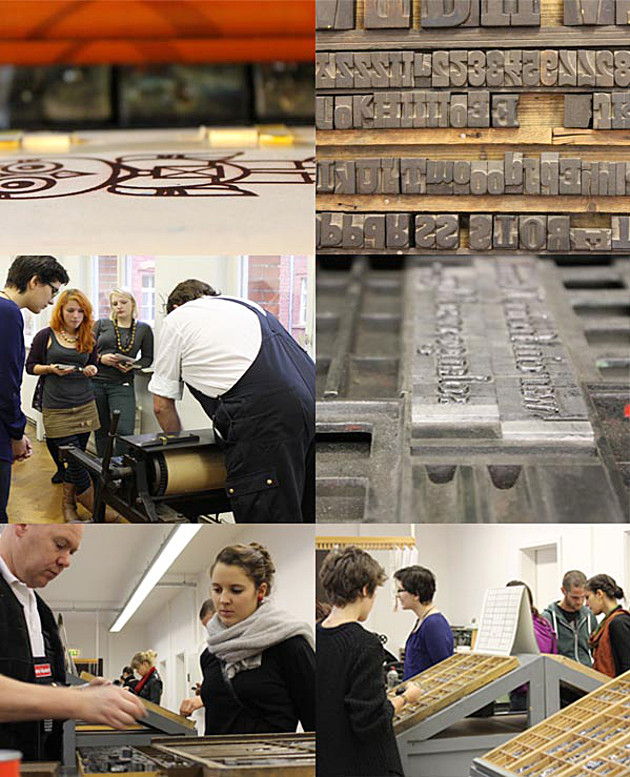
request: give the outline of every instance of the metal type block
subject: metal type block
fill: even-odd
[[[626,50],[619,50],[614,52],[614,62],[615,68],[614,72],[615,80],[615,86],[623,88],[630,86],[630,51]]]
[[[529,195],[540,194],[540,158],[525,158],[523,161],[523,168],[524,182],[523,193]]]
[[[596,85],[599,87],[614,87],[614,56],[612,51],[608,50],[604,50],[595,52]]]
[[[542,86],[554,86],[557,84],[558,76],[558,51],[554,49],[555,50],[542,50],[540,53],[540,82]]]
[[[363,247],[364,241],[364,216],[361,214],[343,214],[342,229],[342,245],[344,248],[357,250]]]
[[[374,126],[374,119],[375,115],[374,104],[374,94],[366,95],[352,95],[353,128],[370,128]]]
[[[510,25],[515,27],[520,26],[540,26],[541,22],[541,7],[540,0],[516,0],[516,9],[511,11]]]
[[[523,192],[523,152],[506,152],[504,156],[504,169],[506,193],[519,194]]]
[[[386,245],[385,238],[385,214],[366,214],[364,217],[364,247],[371,250],[380,249],[385,249]]]
[[[577,86],[594,86],[596,81],[595,58],[595,51],[584,49],[579,49],[577,60]]]
[[[493,219],[492,215],[486,214],[471,214],[469,221],[469,245],[472,250],[479,251],[489,251],[492,247],[493,223]]]
[[[420,157],[414,157],[410,158],[403,158],[400,160],[401,182],[401,194],[422,194],[426,193],[426,170],[427,162],[426,158]]]
[[[511,49],[505,51],[504,68],[504,85],[507,87],[523,87],[522,66],[522,58],[523,52],[519,49]]]
[[[354,85],[353,69],[354,61],[353,53],[340,51],[335,54],[334,66],[335,78],[335,88],[340,89],[352,89]]]
[[[402,213],[388,213],[386,216],[386,248],[408,248],[410,245],[410,214]]]
[[[468,91],[468,127],[490,127],[490,93],[487,91]]]
[[[492,127],[519,127],[517,110],[518,109],[519,95],[501,94],[492,94]]]
[[[434,28],[479,26],[479,0],[455,0],[451,2],[444,0],[424,0],[420,10],[421,14],[420,23],[421,27],[430,29]]]
[[[630,129],[630,90],[623,92],[612,92],[612,129]]]
[[[332,193],[334,190],[334,178],[335,162],[331,160],[322,160],[317,162],[317,180],[316,188],[317,192],[326,193]]]
[[[547,216],[525,215],[527,216],[519,216],[518,228],[519,240],[519,247],[527,251],[536,252],[546,249],[547,243]]]
[[[630,216],[611,216],[612,238],[612,249],[618,251],[630,251]]]
[[[431,86],[432,72],[432,54],[424,52],[426,53],[414,53],[414,85],[417,87],[426,87]]]
[[[381,158],[367,159],[362,158],[355,161],[356,177],[356,191],[360,194],[373,194],[379,192],[381,162]]]
[[[481,0],[481,26],[485,27],[504,26],[510,26],[510,13],[506,8],[506,3],[502,0]]]
[[[581,251],[603,251],[610,250],[612,246],[611,241],[611,230],[604,228],[571,228],[570,232],[571,246],[572,250]]]
[[[342,237],[343,213],[328,212],[317,214],[318,232],[318,237],[317,244],[323,248],[332,247],[342,247]]]
[[[523,50],[523,86],[540,86],[540,50]]]
[[[396,158],[383,158],[381,161],[381,179],[379,189],[383,194],[396,194],[400,193],[400,160]]]
[[[615,9],[614,0],[564,0],[564,26],[587,25],[610,25],[615,24]]]
[[[571,246],[570,237],[570,217],[562,215],[548,215],[547,220],[548,237],[547,244],[547,250],[559,253],[569,251]]]
[[[356,192],[355,173],[355,162],[347,160],[338,160],[335,164],[334,192],[338,194],[352,194]]]
[[[564,94],[564,118],[563,125],[567,128],[590,128],[593,115],[593,97],[589,94]]]
[[[408,28],[411,26],[411,0],[365,0],[365,9],[364,24],[366,29],[385,29]]]
[[[376,88],[386,88],[390,86],[389,63],[389,56],[387,52],[382,52],[376,51],[370,53],[372,76],[370,86]]]
[[[505,214],[496,214],[494,218],[493,231],[493,248],[503,250],[516,250],[518,247],[518,216]]]
[[[562,49],[559,51],[558,74],[558,86],[577,86],[577,51]]]
[[[468,82],[469,86],[474,88],[486,86],[486,55],[484,51],[480,50],[469,50],[467,58],[468,68]]]
[[[315,120],[316,128],[324,130],[333,129],[333,121],[334,99],[333,97],[325,96],[317,96],[315,99]]]
[[[630,25],[630,0],[616,0],[616,16],[615,23],[618,25]]]
[[[559,154],[556,152],[542,152],[540,159],[540,172],[541,194],[551,196],[559,195]]]
[[[488,194],[488,161],[477,160],[470,163],[470,193],[474,195],[481,196]]]
[[[462,128],[468,126],[468,98],[466,94],[456,94],[451,97],[449,116],[450,126],[454,128]]]
[[[504,85],[505,77],[504,70],[505,60],[505,56],[503,51],[499,49],[494,49],[486,51],[486,85],[489,87],[500,87]]]
[[[439,50],[432,53],[432,79],[431,86],[435,88],[450,86],[449,59],[449,52],[445,50]]]
[[[400,126],[401,120],[401,92],[378,92],[374,94],[374,117],[373,128],[395,128]]]
[[[316,30],[346,30],[353,29],[355,25],[355,0],[317,0],[316,5]]]
[[[489,195],[502,195],[505,191],[505,183],[504,162],[497,160],[491,160],[487,162],[487,190]]]
[[[353,102],[351,96],[338,96],[334,98],[334,128],[340,130],[353,128]]]
[[[316,53],[315,76],[315,81],[316,89],[335,88],[336,84],[336,73],[335,54],[327,52]]]
[[[468,83],[468,74],[467,70],[468,64],[468,52],[464,50],[449,50],[449,82],[451,87],[465,87]]]

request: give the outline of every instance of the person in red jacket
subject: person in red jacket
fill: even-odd
[[[624,592],[611,576],[604,574],[598,574],[586,581],[586,603],[595,616],[603,614],[605,617],[591,636],[589,643],[594,655],[593,669],[615,678],[630,669],[630,613],[620,605],[618,600],[624,598]]]

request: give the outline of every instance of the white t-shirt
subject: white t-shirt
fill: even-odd
[[[23,608],[31,645],[31,651],[34,658],[42,658],[45,654],[45,647],[40,618],[37,607],[37,603],[34,591],[16,577],[9,569],[4,559],[0,555],[0,573],[11,589]]]
[[[262,340],[261,327],[256,313],[241,304],[234,304],[231,297],[204,297],[185,303],[166,316],[161,327],[153,376],[148,387],[150,393],[177,400],[182,398],[184,382],[212,398],[222,395],[236,384],[258,356]],[[254,303],[247,302],[265,315],[265,311]]]

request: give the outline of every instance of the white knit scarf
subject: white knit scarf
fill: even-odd
[[[207,641],[209,652],[224,662],[228,678],[233,678],[238,672],[256,668],[261,665],[263,651],[294,636],[303,636],[314,650],[314,642],[311,627],[306,623],[293,620],[291,615],[278,609],[269,601],[264,599],[254,613],[242,621],[230,626],[225,626],[216,613],[206,626],[208,636]]]

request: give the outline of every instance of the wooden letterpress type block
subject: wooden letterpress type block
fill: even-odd
[[[385,249],[385,214],[364,214],[364,249]]]
[[[468,91],[468,127],[490,127],[490,111],[489,107],[490,95],[489,91]]]
[[[489,50],[486,54],[486,84],[490,87],[499,87],[504,85],[504,64],[505,56],[503,50]]]
[[[415,223],[414,244],[416,248],[426,249],[435,247],[436,241],[435,229],[436,225],[436,216],[429,214],[416,214],[415,219]]]
[[[630,0],[616,0],[616,18],[615,23],[618,25],[630,25]]]
[[[449,51],[439,50],[432,53],[432,85],[434,88],[439,87],[448,87],[450,84],[449,59]]]
[[[335,181],[334,192],[340,194],[352,194],[356,193],[355,165],[354,161],[344,160],[338,160],[335,165]]]
[[[612,129],[612,106],[611,95],[608,93],[593,93],[593,129]]]
[[[502,250],[516,250],[518,247],[518,216],[506,214],[498,214],[494,216],[493,233],[493,247]]]
[[[540,26],[541,22],[541,11],[540,0],[516,0],[516,10],[511,12],[511,17],[510,22],[511,26]]]
[[[594,193],[593,188],[596,190],[597,186],[593,187],[593,183],[594,177],[592,171],[593,163],[586,161],[582,161],[581,170],[581,194],[584,196],[588,196]]]
[[[337,52],[335,55],[335,70],[336,68],[335,84],[336,88],[343,89],[352,89],[354,86],[354,76],[353,72],[354,64],[354,58],[352,52]]]
[[[441,250],[451,250],[459,247],[459,216],[455,214],[438,214],[435,219],[436,233],[436,247]]]
[[[540,54],[540,81],[543,86],[552,86],[556,85],[558,77],[558,52],[555,50],[543,50]]]
[[[614,194],[614,179],[611,180],[610,164],[601,160],[598,164],[598,194],[601,196],[609,196]]]
[[[595,53],[596,87],[614,87],[614,56],[612,51],[608,50],[602,50]]]
[[[334,98],[331,96],[318,96],[315,100],[315,120],[316,128],[323,130],[333,129],[333,120]]]
[[[612,129],[626,129],[630,128],[630,91],[612,92]]]
[[[463,26],[479,26],[479,0],[442,0],[424,0],[421,4],[421,27],[426,28],[454,27]]]
[[[567,252],[570,248],[570,217],[567,215],[551,215],[547,217],[547,250],[554,252]]]
[[[380,157],[372,159],[355,159],[356,177],[356,191],[360,194],[373,194],[379,192],[381,161]]]
[[[343,213],[342,234],[342,247],[348,249],[358,249],[363,247],[364,243],[364,216],[361,214],[351,214]]]
[[[487,184],[488,174],[488,161],[479,160],[477,161],[472,161],[470,165],[470,193],[473,195],[486,195],[488,192]]]
[[[540,171],[541,195],[554,196],[559,194],[559,154],[555,152],[542,152],[540,160]]]
[[[401,111],[400,124],[400,128],[408,128],[416,126],[416,106],[415,93],[411,91],[404,91],[400,93],[400,113]]]
[[[468,52],[464,50],[451,50],[449,53],[449,81],[451,86],[456,87],[462,87],[467,85],[467,72]]]
[[[523,50],[523,86],[540,86],[540,51],[536,50]]]
[[[413,99],[413,128],[421,127],[419,128],[428,127],[428,96],[429,92],[426,90],[417,90],[412,93]]]
[[[558,193],[561,195],[579,195],[581,192],[581,160],[578,158],[561,158],[559,161],[559,180]]]
[[[504,0],[481,0],[481,25],[485,27],[502,26],[510,26],[510,13],[505,8]]]
[[[451,97],[449,117],[450,126],[454,128],[460,128],[467,127],[468,115],[468,99],[467,94],[458,94]]]
[[[353,126],[356,128],[370,128],[374,126],[374,94],[368,94],[366,95],[352,95]]]
[[[593,103],[592,94],[564,94],[564,127],[569,128],[589,128],[591,124],[593,114],[592,101]]]
[[[630,51],[626,50],[622,50],[614,52],[614,72],[615,86],[623,88],[630,86]]]
[[[540,160],[537,158],[525,158],[523,162],[524,188],[524,194],[529,195],[540,194]]]
[[[559,51],[558,74],[558,86],[577,86],[577,51],[562,49]]]
[[[521,194],[523,191],[523,154],[520,152],[506,152],[504,158],[505,192],[511,194]]]
[[[449,113],[450,97],[449,93],[441,92],[427,91],[427,127],[449,127]]]
[[[407,28],[411,27],[411,0],[365,0],[365,8],[364,25],[366,29],[384,29]]]
[[[346,30],[353,29],[355,25],[355,4],[354,0],[317,0],[316,5],[316,30]]]
[[[352,129],[353,123],[352,96],[339,96],[334,98],[334,125],[335,129]]]
[[[577,67],[577,86],[594,86],[596,81],[595,60],[595,51],[583,49],[578,50]]]
[[[571,246],[572,250],[581,251],[601,251],[610,250],[612,241],[611,234],[611,229],[601,228],[571,228],[570,233]]]
[[[372,73],[373,75],[372,52],[355,52],[353,56],[354,72],[354,88],[367,89],[373,88]]]
[[[463,160],[456,160],[453,165],[453,193],[459,195],[465,195],[470,193],[470,162]]]
[[[518,94],[492,94],[492,127],[519,127],[517,114],[519,98]]]
[[[315,82],[316,89],[335,88],[336,84],[336,76],[335,53],[316,53]]]
[[[544,250],[547,244],[547,217],[540,215],[524,215],[519,217],[518,231],[519,233],[519,248],[534,252]]]
[[[453,164],[452,160],[427,160],[427,194],[453,194]]]
[[[407,73],[409,62],[409,58],[413,59],[413,52],[391,52],[388,54],[390,75],[389,82],[389,86],[393,88],[400,88],[408,86],[413,86],[413,82],[408,82]]]
[[[614,0],[564,0],[564,26],[593,25],[610,25],[615,23],[615,17]]]
[[[495,160],[487,161],[487,190],[489,195],[502,195],[505,191],[505,187],[504,166],[503,161]]]
[[[409,238],[409,234],[410,214],[402,213],[391,213],[386,215],[386,248],[397,248],[401,249],[410,247]]]
[[[432,70],[432,57],[430,53],[425,52],[423,53],[414,53],[414,85],[417,87],[427,87],[431,86]]]
[[[334,172],[335,164],[334,160],[317,160],[317,167],[316,190],[319,193],[332,193],[334,190]]]
[[[393,128],[400,127],[401,117],[401,92],[378,92],[374,94],[374,128]]]
[[[486,55],[484,51],[478,50],[469,50],[467,58],[468,60],[468,84],[472,87],[483,87],[486,83]]]
[[[508,87],[523,86],[522,69],[522,49],[506,50],[504,54],[505,59],[504,64],[504,85]]]
[[[469,249],[476,251],[489,251],[492,247],[493,221],[493,216],[488,214],[471,214],[469,220]]]
[[[383,158],[381,161],[381,180],[379,188],[383,194],[400,194],[400,163],[398,158]]]
[[[626,252],[630,251],[630,216],[611,216],[611,234],[612,240],[611,245],[613,251],[622,251]]]
[[[323,212],[318,215],[319,228],[318,229],[319,236],[318,247],[324,248],[333,247],[340,247],[342,243],[343,214],[334,212]]]
[[[618,196],[624,196],[626,193],[626,162],[616,162],[614,165],[615,171],[614,175],[615,179],[615,194]]]

